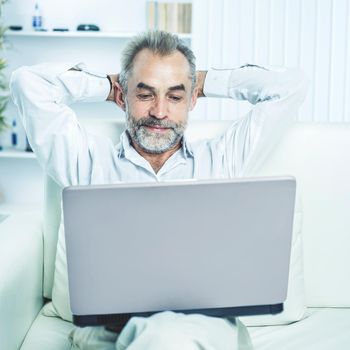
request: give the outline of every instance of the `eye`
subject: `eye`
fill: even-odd
[[[169,97],[172,101],[177,102],[181,100],[183,98],[181,96],[171,95]]]
[[[152,94],[138,94],[137,97],[138,98],[141,100],[150,100],[154,97],[153,96]]]

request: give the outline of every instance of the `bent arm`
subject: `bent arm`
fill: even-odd
[[[89,184],[93,159],[91,155],[95,140],[94,136],[88,134],[79,124],[74,112],[68,105],[80,101],[87,102],[104,101],[109,93],[109,81],[104,77],[81,71],[81,66],[74,66],[74,71],[71,64],[41,64],[30,67],[21,67],[12,74],[10,86],[13,99],[18,109],[31,146],[37,157],[39,162],[46,172],[56,180],[60,185],[65,186],[75,184]]]
[[[224,166],[230,177],[245,175],[260,164],[275,145],[279,138],[289,127],[295,121],[298,110],[306,95],[307,81],[303,72],[298,69],[281,68],[277,69],[269,69],[252,65],[247,65],[240,68],[234,69],[210,70],[207,75],[204,87],[204,95],[210,97],[221,97],[247,101],[253,105],[250,112],[242,118],[234,121],[232,125],[221,138],[213,141],[213,146],[222,154]]]

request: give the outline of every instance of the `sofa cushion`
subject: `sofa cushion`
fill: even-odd
[[[265,315],[240,317],[240,320],[247,326],[258,326],[271,325],[288,324],[302,319],[304,316],[306,308],[305,297],[305,288],[304,284],[303,263],[302,238],[301,230],[302,232],[302,212],[300,208],[300,204],[297,204],[294,217],[293,231],[292,248],[291,253],[289,275],[287,297],[286,301],[284,303],[284,311],[275,315]]]
[[[71,350],[71,345],[68,339],[68,334],[76,327],[71,323],[63,320],[57,317],[52,317],[44,316],[45,311],[46,309],[46,313],[50,313],[49,309],[53,309],[51,303],[44,306],[44,307],[35,320],[26,336],[21,348],[21,350],[45,349],[46,350]]]
[[[300,321],[289,325],[279,326],[257,327],[247,327],[251,337],[254,350],[322,350],[343,350],[349,348],[350,340],[350,308],[309,308],[307,311],[307,317]]]
[[[29,327],[43,305],[42,290],[42,273],[43,257],[42,224],[41,216],[34,212],[14,213],[8,216],[0,225],[0,349],[18,349]]]
[[[339,350],[348,349],[350,342],[350,308],[316,308],[307,310],[307,317],[301,321],[289,325],[256,327],[248,327],[249,332],[254,346],[254,350],[277,350],[281,349],[286,350]],[[54,317],[47,317],[40,313],[31,327],[21,348],[23,350],[43,349],[48,350],[70,350],[71,348],[68,336],[74,326],[70,323]]]
[[[54,283],[52,291],[53,313],[49,313],[49,315],[59,316],[68,321],[72,322],[72,315],[70,307],[68,279],[67,260],[66,256],[65,239],[64,227],[61,223],[58,235],[57,254],[55,264]]]
[[[264,163],[264,172],[270,174],[288,174],[296,177],[298,190],[302,197],[303,211],[303,239],[306,304],[311,307],[350,307],[350,279],[345,277],[350,275],[350,256],[349,252],[350,238],[350,217],[349,213],[350,203],[350,154],[348,150],[350,146],[350,123],[329,124],[305,123],[297,123],[283,138],[273,153]]]
[[[288,286],[287,298],[284,304],[284,312],[274,315],[266,315],[243,317],[240,319],[245,325],[250,326],[287,324],[302,319],[306,309],[305,284],[304,282],[302,224],[303,215],[302,210],[302,198],[303,194],[300,189],[297,180],[297,185],[295,211],[293,229],[292,247],[291,251]],[[242,173],[242,176],[254,177],[259,176],[275,176],[294,175],[289,169],[284,162],[285,158],[284,149],[280,150],[281,138],[285,138],[294,130],[295,126],[294,124],[288,132],[282,135],[275,134],[269,140],[265,140],[263,145],[259,145],[256,152],[254,152],[248,160],[246,165]]]

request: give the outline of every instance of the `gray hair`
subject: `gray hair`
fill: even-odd
[[[127,91],[127,82],[129,77],[132,72],[134,60],[135,56],[143,49],[149,49],[155,54],[162,56],[166,56],[178,51],[184,55],[190,66],[190,76],[192,83],[192,92],[196,84],[196,74],[195,57],[191,49],[175,34],[163,31],[148,31],[137,36],[130,41],[122,52],[122,59],[121,57],[122,65],[119,77],[119,82],[125,94]]]

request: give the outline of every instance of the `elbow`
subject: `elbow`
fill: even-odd
[[[31,80],[30,78],[31,74],[27,66],[23,66],[15,70],[11,75],[9,84],[10,90],[11,95],[14,102],[17,104],[17,102],[19,95],[25,93],[26,89],[27,86],[28,88],[29,83]]]

